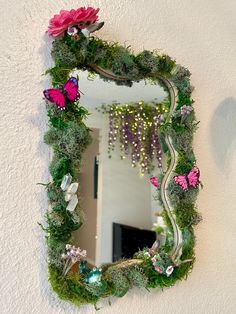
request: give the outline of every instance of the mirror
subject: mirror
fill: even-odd
[[[81,228],[74,234],[79,246],[87,249],[87,260],[89,264],[97,266],[101,264],[113,262],[123,257],[131,258],[135,252],[144,247],[150,247],[156,238],[156,232],[152,230],[158,218],[159,206],[153,196],[154,188],[150,183],[150,177],[158,174],[158,167],[154,169],[151,174],[141,174],[138,167],[132,168],[129,156],[122,161],[120,157],[119,145],[118,141],[115,150],[112,154],[112,159],[108,155],[108,143],[109,123],[108,116],[95,109],[103,104],[134,102],[141,101],[162,103],[167,97],[167,93],[158,85],[147,84],[143,81],[133,83],[132,87],[120,86],[111,81],[108,83],[102,80],[98,75],[92,80],[88,80],[89,72],[79,72],[79,86],[81,93],[80,103],[91,113],[88,118],[86,124],[91,128],[92,142],[84,154],[79,176],[79,190],[81,208],[85,215],[85,221]]]

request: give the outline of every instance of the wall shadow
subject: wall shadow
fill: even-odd
[[[233,154],[235,154],[236,150],[236,98],[230,97],[222,101],[216,109],[213,115],[210,128],[210,134],[212,146],[211,146],[216,163],[220,171],[228,177],[231,172],[232,168]]]

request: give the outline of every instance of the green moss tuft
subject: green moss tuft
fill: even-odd
[[[108,283],[109,281],[112,287],[112,293],[114,296],[121,297],[125,295],[128,291],[130,287],[130,284],[128,279],[124,274],[122,270],[123,269],[113,269],[111,266],[106,273],[106,274],[108,277]]]
[[[56,62],[56,63],[62,67],[64,67],[63,66],[67,68],[72,69],[77,66],[77,60],[74,54],[70,49],[70,48],[65,42],[62,38],[55,40],[52,45],[52,53],[51,51],[52,56]]]
[[[63,176],[70,172],[71,166],[71,161],[68,156],[61,157],[61,155],[55,153],[49,167],[49,171],[53,179],[53,183],[54,181],[57,186],[60,186]]]
[[[142,268],[137,266],[132,266],[134,267],[129,267],[124,271],[129,281],[131,286],[135,286],[139,288],[146,287],[148,282],[148,278],[147,277],[144,273]]]

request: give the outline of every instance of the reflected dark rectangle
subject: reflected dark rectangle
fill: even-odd
[[[154,231],[141,229],[117,223],[113,223],[113,248],[112,261],[114,262],[122,258],[132,258],[134,254],[138,251],[143,249],[146,247],[151,247],[154,242],[155,242],[156,238],[156,234]]]
[[[99,163],[98,156],[95,156],[94,161],[94,199],[97,199],[98,185],[98,171]]]

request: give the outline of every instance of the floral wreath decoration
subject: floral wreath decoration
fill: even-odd
[[[111,296],[123,297],[132,286],[151,288],[172,286],[176,281],[187,278],[192,269],[195,258],[194,249],[195,244],[194,227],[201,219],[195,204],[200,185],[198,169],[192,147],[193,134],[197,128],[191,95],[193,89],[190,83],[190,72],[167,55],[145,50],[136,55],[127,47],[114,43],[110,43],[90,35],[105,24],[97,21],[99,9],[81,7],[75,10],[62,10],[49,21],[48,34],[54,38],[51,54],[55,62],[54,66],[45,72],[51,76],[52,88],[44,91],[49,122],[49,128],[44,137],[44,141],[53,148],[53,157],[49,167],[52,181],[46,185],[49,207],[45,214],[46,226],[42,227],[46,233],[46,240],[48,248],[48,263],[49,279],[53,289],[61,299],[69,301],[78,306],[88,303],[94,304],[95,308],[99,299]],[[154,186],[163,211],[160,218],[162,222],[156,226],[157,233],[165,234],[166,240],[163,246],[157,240],[152,246],[136,253],[132,259],[123,259],[115,263],[107,264],[91,269],[86,263],[86,251],[73,245],[73,232],[79,229],[83,222],[77,195],[78,184],[77,177],[83,152],[91,142],[90,131],[85,122],[88,111],[78,103],[80,98],[78,79],[69,74],[75,69],[87,70],[93,75],[97,74],[106,81],[112,80],[119,84],[130,86],[135,82],[143,80],[160,85],[167,91],[169,98],[156,114],[159,123],[153,123],[153,114],[149,123],[154,126],[151,146],[157,153],[158,165],[163,171],[159,177],[150,177],[150,183]],[[111,114],[111,110],[116,110],[124,116],[122,105],[116,104],[104,109],[106,113]],[[137,111],[136,104],[131,104],[130,107],[135,120]],[[167,164],[166,169],[162,168],[161,155],[166,156]],[[116,138],[109,137],[109,147],[113,148]],[[143,104],[142,110],[154,111],[147,104]],[[150,167],[146,164],[142,171],[150,171]],[[126,129],[120,135],[120,142]],[[110,127],[111,135],[115,127]],[[139,117],[137,121],[146,122]],[[149,160],[151,156],[147,155],[145,160]],[[138,158],[135,162],[142,163]],[[133,145],[131,140],[127,145]]]

